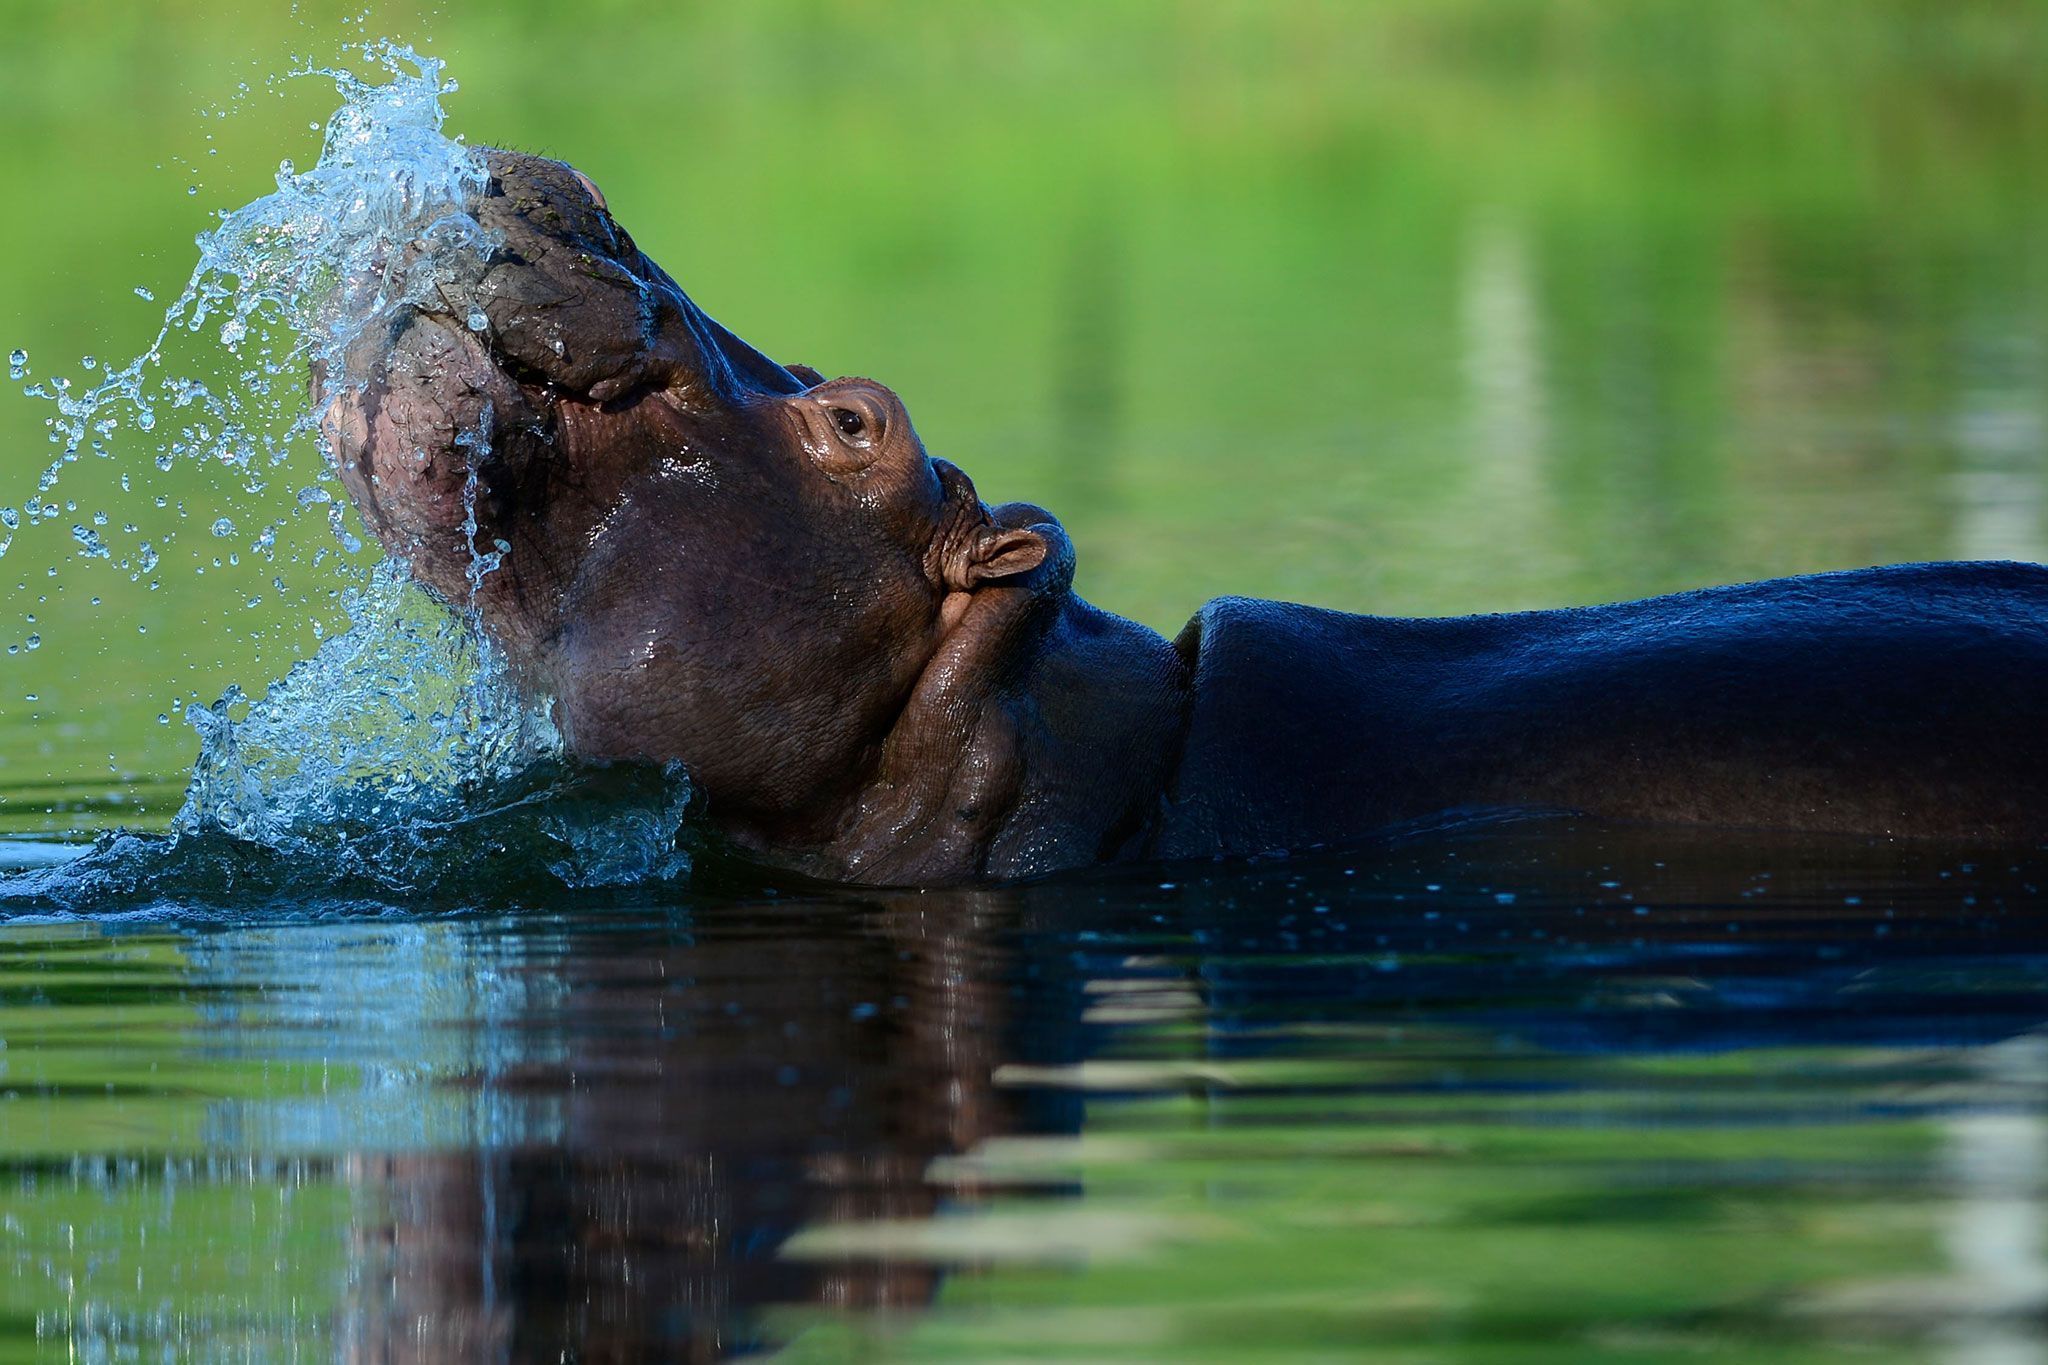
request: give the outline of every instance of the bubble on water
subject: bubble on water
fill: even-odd
[[[353,555],[361,551],[362,543],[347,527],[344,511],[339,503],[330,503],[328,519],[331,533],[340,544],[346,553]]]
[[[479,470],[489,446],[488,436],[494,417],[493,406],[486,400],[475,426],[456,435],[455,446],[464,453],[466,472],[462,496],[464,516],[461,528],[469,555],[469,562],[465,569],[470,606],[474,606],[484,578],[500,568],[507,549],[495,548],[488,552],[480,550],[477,540],[479,526],[476,515],[476,501],[480,484]]]

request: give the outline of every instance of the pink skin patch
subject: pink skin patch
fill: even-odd
[[[608,211],[608,206],[604,197],[595,184],[584,174],[571,168],[572,172],[579,183],[583,186],[599,209]]]

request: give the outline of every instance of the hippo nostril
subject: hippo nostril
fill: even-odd
[[[571,168],[571,172],[582,186],[586,190],[597,207],[601,210],[608,211],[608,206],[605,198],[591,179],[580,171]]]

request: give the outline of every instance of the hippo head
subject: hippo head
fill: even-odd
[[[724,815],[772,822],[817,807],[816,797],[866,771],[918,690],[945,692],[1030,600],[1066,590],[1072,555],[1056,523],[1034,507],[985,508],[962,472],[927,455],[899,398],[882,384],[777,365],[708,318],[615,222],[595,186],[565,164],[489,150],[489,183],[471,210],[496,243],[487,260],[451,269],[445,303],[407,307],[357,338],[337,371],[315,376],[329,451],[372,532],[439,596],[472,609],[524,680],[554,698],[559,727],[573,751],[596,760],[680,760]]]

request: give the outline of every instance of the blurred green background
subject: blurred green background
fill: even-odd
[[[385,4],[351,28],[338,7],[12,0],[0,4],[0,162],[13,209],[0,222],[0,349],[26,348],[37,379],[140,352],[173,294],[213,213],[263,193],[280,156],[310,162],[334,92],[319,79],[265,87],[297,54],[331,62],[344,36],[402,36],[449,60],[453,132],[570,158],[593,176],[639,241],[715,315],[781,359],[885,379],[906,397],[931,450],[967,467],[988,498],[1044,502],[1073,528],[1087,597],[1170,632],[1207,596],[1232,591],[1387,613],[1449,613],[1592,602],[1722,581],[1905,559],[2042,556],[2048,512],[2048,7],[2030,0],[1095,0],[1021,5],[895,0],[450,5],[436,14]],[[196,469],[160,476],[139,433],[119,432],[112,461],[82,460],[55,490],[79,511],[22,533],[0,565],[0,646],[42,643],[0,658],[0,812],[11,829],[154,822],[170,813],[195,745],[174,704],[273,679],[340,618],[324,520],[294,522],[279,560],[216,566],[215,517],[260,526],[316,473],[311,455],[254,495]],[[50,407],[0,392],[0,505],[34,494]],[[158,589],[76,551],[66,528],[104,510],[118,557],[146,538],[164,551]]]

